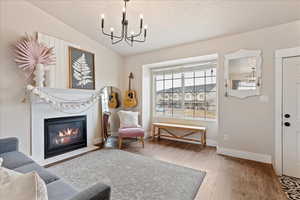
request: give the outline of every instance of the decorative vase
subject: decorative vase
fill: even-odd
[[[44,87],[45,76],[45,72],[44,65],[42,64],[37,64],[34,71],[34,79],[36,87],[42,88],[43,87]]]

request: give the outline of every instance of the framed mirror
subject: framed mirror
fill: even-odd
[[[121,90],[115,87],[111,86],[107,86],[105,87],[104,87],[100,90],[101,94],[101,100],[100,98],[101,107],[101,111],[102,125],[101,123],[102,131],[102,136],[103,142],[106,142],[109,137],[112,136],[116,136],[118,132],[119,126],[119,119],[117,113],[118,111],[122,109],[121,100]]]
[[[231,96],[239,98],[243,98],[260,95],[261,81],[261,69],[262,61],[261,50],[243,50],[243,49],[236,52],[229,54],[225,54],[225,64],[224,62],[225,70],[224,74],[225,82],[225,96]]]

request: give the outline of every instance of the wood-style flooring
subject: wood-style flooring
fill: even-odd
[[[139,142],[128,142],[123,146],[123,150],[134,153],[139,154],[161,160],[171,163],[207,172],[205,179],[198,192],[196,199],[199,200],[286,200],[285,195],[281,189],[278,179],[273,170],[271,165],[257,162],[240,159],[219,155],[216,152],[216,148],[210,147],[201,148],[199,145],[161,139],[160,141],[146,141],[144,150]]]

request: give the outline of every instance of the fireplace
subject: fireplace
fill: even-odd
[[[86,116],[76,116],[72,117],[54,118],[44,120],[44,159],[49,158],[55,156],[87,146],[87,135],[86,120]]]

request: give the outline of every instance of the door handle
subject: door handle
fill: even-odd
[[[285,122],[284,125],[288,127],[290,126],[290,123],[289,122]]]
[[[285,114],[284,117],[286,118],[290,118],[290,114]]]

